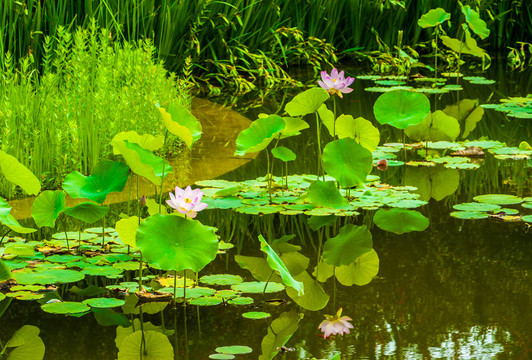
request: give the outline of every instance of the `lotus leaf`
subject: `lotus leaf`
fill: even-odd
[[[373,248],[370,251],[362,255],[358,258],[352,264],[341,266],[335,269],[335,276],[340,283],[345,286],[351,286],[354,284],[358,286],[362,286],[367,284],[378,274],[379,268],[379,259],[377,254]]]
[[[124,244],[129,245],[136,248],[136,236],[139,225],[139,219],[136,215],[128,218],[122,219],[115,223],[115,227],[119,234],[121,240]]]
[[[243,156],[247,153],[251,153],[260,151],[266,148],[275,137],[278,137],[282,130],[284,130],[286,125],[284,120],[279,115],[271,115],[266,118],[260,118],[251,123],[250,127],[240,132],[236,140],[236,146],[235,155]]]
[[[373,219],[375,224],[376,225],[383,230],[399,234],[414,231],[424,231],[428,226],[430,220],[417,211],[401,209],[393,209],[389,210],[379,209],[375,214]]]
[[[32,245],[24,244],[12,243],[14,244],[10,244],[4,249],[4,254],[11,254],[19,256],[30,256],[30,257],[35,255],[35,252]]]
[[[247,313],[243,313],[242,315],[244,318],[256,320],[261,319],[267,318],[271,317],[271,314],[266,312],[245,312]]]
[[[441,168],[409,168],[406,169],[405,184],[416,187],[418,189],[415,191],[421,195],[420,199],[427,201],[431,198],[433,198],[438,201],[452,194],[458,189],[460,177],[459,172],[456,170]]]
[[[219,286],[228,285],[234,285],[243,282],[243,278],[237,275],[225,274],[216,274],[214,275],[207,275],[200,278],[200,282],[210,285],[221,285]]]
[[[13,274],[15,278],[19,284],[24,284],[28,285],[33,284],[38,284],[42,285],[60,283],[68,283],[75,282],[79,281],[83,279],[85,275],[79,272],[73,270],[55,269],[51,269],[49,270],[45,269],[34,271],[30,269],[24,269]]]
[[[324,182],[318,180],[311,184],[308,190],[308,195],[312,203],[318,206],[337,209],[346,207],[348,203],[346,199],[342,197],[336,186],[335,182],[331,181]]]
[[[282,139],[293,136],[299,135],[301,130],[303,130],[309,128],[309,124],[305,121],[299,118],[286,117],[282,117],[285,123],[285,128],[282,130],[280,139],[281,138]]]
[[[253,298],[247,297],[235,297],[237,298],[230,299],[228,302],[229,304],[234,305],[249,305],[253,303],[254,302]]]
[[[252,276],[259,281],[267,281],[269,278],[269,281],[278,283],[282,281],[280,277],[275,274],[272,277],[272,269],[264,258],[260,257],[255,257],[239,255],[235,255],[235,260],[242,269],[246,269],[251,272]]]
[[[129,141],[127,142],[138,144],[140,147],[149,151],[154,151],[161,148],[164,142],[164,136],[159,136],[155,137],[149,134],[140,135],[134,131],[127,132],[121,132],[114,136],[112,140],[118,142],[124,140]],[[115,148],[113,148],[113,154],[117,155],[121,153]]]
[[[523,202],[522,198],[513,195],[501,194],[488,194],[484,195],[475,196],[473,200],[483,203],[487,203],[499,205],[510,205],[519,204]]]
[[[200,122],[184,107],[179,104],[170,102],[166,109],[164,108],[158,107],[162,117],[164,124],[168,131],[182,139],[189,148],[198,140],[201,138],[202,130]]]
[[[174,360],[174,350],[167,336],[159,332],[151,330],[144,331],[144,335],[140,329],[127,336],[123,339],[119,347],[118,360],[141,360],[140,354],[142,353],[142,360]]]
[[[295,276],[295,279],[303,284],[305,291],[303,295],[299,295],[296,291],[291,288],[287,288],[287,295],[299,305],[305,309],[312,311],[317,311],[322,309],[326,306],[328,302],[330,297],[316,281],[305,271],[302,271],[299,275]]]
[[[296,159],[296,157],[295,153],[291,150],[283,146],[279,146],[271,150],[272,155],[276,158],[284,162],[292,161]]]
[[[378,122],[382,124],[387,124],[400,129],[405,129],[410,126],[420,123],[430,112],[430,104],[428,98],[424,95],[415,92],[404,90],[396,90],[382,94],[377,100],[374,105],[374,114]]]
[[[335,117],[333,112],[327,108],[326,104],[322,104],[318,109],[317,112],[322,122],[326,127],[328,131],[331,136],[334,136]]]
[[[161,185],[164,170],[164,176],[168,175],[172,170],[171,166],[161,158],[155,155],[150,151],[143,148],[139,145],[125,140],[118,141],[114,139],[111,144],[115,150],[124,157],[124,159],[131,170],[138,175],[144,177],[157,186]]]
[[[198,272],[215,258],[218,251],[218,240],[213,227],[204,226],[198,221],[179,217],[171,215],[156,215],[151,216],[140,225],[137,231],[136,244],[141,251],[148,262],[158,264],[162,269],[179,271],[189,269]]]
[[[468,5],[465,6],[461,6],[461,10],[464,15],[469,26],[470,29],[482,39],[488,38],[490,31],[487,27],[486,22],[481,19],[479,13],[474,10]]]
[[[326,145],[323,151],[323,161],[325,171],[339,182],[342,187],[351,187],[360,185],[364,183],[372,168],[372,162],[373,160],[371,152],[359,144],[353,139],[349,138],[345,138],[330,142]]]
[[[315,87],[307,90],[295,96],[285,107],[285,111],[291,116],[301,116],[316,112],[323,102],[329,99],[330,95],[323,89],[319,87]]]
[[[189,300],[188,302],[190,305],[205,306],[213,306],[221,304],[223,301],[223,299],[218,297],[199,297],[201,298],[197,298]]]
[[[0,221],[1,221],[7,217],[10,214],[11,208],[7,202],[2,198],[0,196]]]
[[[285,289],[284,285],[279,283],[270,281],[269,283],[263,282],[244,282],[240,284],[234,285],[231,286],[231,289],[245,293],[270,293],[277,292],[281,291]]]
[[[90,224],[95,222],[99,220],[105,216],[109,212],[109,207],[103,206],[99,206],[94,203],[90,202],[83,202],[73,207],[69,207],[64,209],[64,213],[77,219]]]
[[[439,110],[430,114],[419,124],[408,127],[405,131],[406,135],[415,140],[436,141],[454,141],[458,136],[460,132],[460,126],[457,119],[447,115],[443,111]]]
[[[84,313],[90,311],[90,307],[80,302],[55,302],[53,303],[48,303],[41,306],[42,310],[49,313],[60,314],[69,314]]]
[[[121,306],[125,304],[125,301],[120,299],[110,298],[92,298],[83,301],[83,305],[84,304],[94,308],[111,308]]]
[[[272,360],[280,350],[280,348],[284,346],[296,331],[298,327],[301,316],[295,312],[291,312],[284,312],[277,318],[270,323],[267,334],[262,340],[261,345],[262,354],[259,356],[259,360]]]
[[[215,354],[211,354],[209,355],[209,359],[222,360],[230,360],[235,358],[235,356],[231,354],[224,354],[219,353]]]
[[[284,284],[293,288],[297,291],[300,296],[304,293],[304,289],[302,283],[295,280],[286,266],[281,259],[273,249],[266,241],[262,235],[259,235],[259,240],[261,244],[261,249],[267,256],[267,261],[270,267],[274,270],[278,272]]]
[[[38,230],[36,230],[36,229],[23,227],[23,226],[19,224],[17,220],[14,218],[12,214],[8,214],[5,218],[0,218],[0,223],[1,223],[9,228],[13,231],[24,234],[32,233]]]
[[[474,211],[487,212],[496,210],[500,209],[500,206],[495,204],[485,203],[472,202],[468,203],[463,203],[454,205],[453,208],[460,211],[470,211],[468,212]]]
[[[489,215],[484,212],[476,211],[457,211],[455,212],[451,212],[450,216],[460,219],[485,219],[489,217]]]
[[[218,347],[214,350],[219,353],[235,354],[245,354],[250,353],[253,351],[251,347],[246,346],[236,345],[231,345],[233,346],[228,346]]]
[[[435,9],[431,9],[418,20],[418,25],[423,28],[434,27],[440,25],[445,21],[450,19],[451,15],[441,8],[437,8]]]
[[[338,266],[350,264],[360,256],[372,249],[372,236],[366,226],[358,226],[351,224],[345,224],[340,230],[337,236],[329,239],[324,243],[323,260],[327,263],[334,266]]]
[[[71,173],[66,176],[63,182],[63,189],[73,198],[86,198],[95,201],[99,203],[103,203],[109,193],[114,192],[119,192],[123,190],[129,177],[129,169],[124,163],[105,160],[97,163],[93,169],[91,175],[87,177],[76,171]]]
[[[5,179],[22,188],[27,193],[31,195],[37,195],[41,189],[41,185],[37,177],[26,167],[22,164],[14,157],[1,150],[0,151],[0,171]]]

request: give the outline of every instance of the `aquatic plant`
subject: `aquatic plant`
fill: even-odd
[[[337,68],[333,68],[330,75],[325,71],[321,71],[321,80],[318,80],[318,84],[324,89],[332,95],[337,94],[341,99],[343,96],[342,94],[352,93],[353,89],[348,87],[354,82],[354,78],[350,77],[345,78],[344,71],[338,72]]]
[[[31,325],[24,325],[13,334],[13,335],[0,349],[0,357],[4,355],[9,350],[8,359],[28,359],[43,360],[45,353],[45,345],[39,335],[40,331],[38,327]]]
[[[342,316],[343,309],[341,307],[335,315],[325,315],[326,319],[322,321],[318,327],[324,334],[323,336],[325,339],[329,336],[334,335],[338,335],[349,334],[351,329],[354,327],[349,321],[353,321],[350,317],[346,316]]]

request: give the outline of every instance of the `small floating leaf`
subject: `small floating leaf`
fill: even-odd
[[[513,195],[501,194],[484,194],[486,195],[481,195],[474,197],[474,200],[483,203],[487,203],[501,205],[509,205],[520,204],[524,200],[521,198]]]
[[[284,290],[285,286],[282,284],[274,282],[269,282],[265,288],[266,282],[243,282],[243,283],[231,286],[231,290],[232,289],[236,291],[240,291],[246,293],[261,293],[266,290],[265,293],[269,293],[278,292]]]
[[[206,284],[211,285],[233,285],[238,284],[243,282],[243,278],[237,275],[225,274],[216,274],[214,275],[207,275],[200,278],[200,281]]]
[[[41,307],[45,312],[57,314],[72,314],[81,313],[85,312],[90,311],[90,307],[80,302],[56,302],[52,303],[48,303],[41,306]]]
[[[417,211],[402,209],[393,209],[389,210],[379,209],[375,214],[373,219],[375,224],[376,225],[383,230],[393,232],[397,234],[401,234],[413,231],[424,231],[429,225],[429,219],[427,218]]]
[[[246,346],[234,345],[232,346],[225,346],[216,348],[215,351],[219,353],[234,354],[245,354],[250,353],[253,351],[251,347]]]
[[[485,219],[489,217],[489,215],[484,212],[476,211],[455,211],[457,212],[452,212],[450,215],[453,217],[460,219]]]
[[[254,320],[267,318],[271,317],[271,315],[270,313],[262,312],[247,312],[242,314],[243,317],[248,319],[252,319]]]
[[[249,305],[253,303],[254,302],[253,298],[247,297],[235,297],[237,298],[230,299],[228,302],[229,304],[234,305]]]
[[[96,308],[111,308],[121,306],[125,304],[125,301],[120,299],[112,298],[92,298],[83,301],[83,304]]]
[[[205,306],[214,306],[219,304],[223,302],[223,299],[218,297],[202,297],[198,298],[192,299],[188,301],[190,305]]]

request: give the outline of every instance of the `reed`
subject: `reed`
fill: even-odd
[[[100,158],[111,155],[109,143],[113,136],[120,131],[134,130],[140,133],[159,134],[161,129],[158,110],[153,106],[157,102],[174,101],[186,104],[188,100],[184,86],[178,83],[174,74],[169,74],[155,58],[155,47],[150,40],[120,44],[111,40],[109,31],[105,29],[100,30],[94,23],[86,29],[81,28],[73,33],[62,27],[56,28],[56,37],[45,36],[43,43],[42,64],[40,73],[35,67],[34,58],[26,56],[17,63],[10,52],[4,53],[4,60],[0,65],[0,119],[2,131],[0,135],[0,147],[23,163],[38,176],[43,178],[44,186],[57,187],[59,180],[74,169],[88,174]],[[13,188],[6,184],[1,184],[0,193],[11,198]]]

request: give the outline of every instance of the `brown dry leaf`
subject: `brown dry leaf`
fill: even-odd
[[[450,154],[452,156],[474,157],[484,157],[485,155],[481,148],[472,146],[470,147],[465,148],[467,149],[457,151]]]

